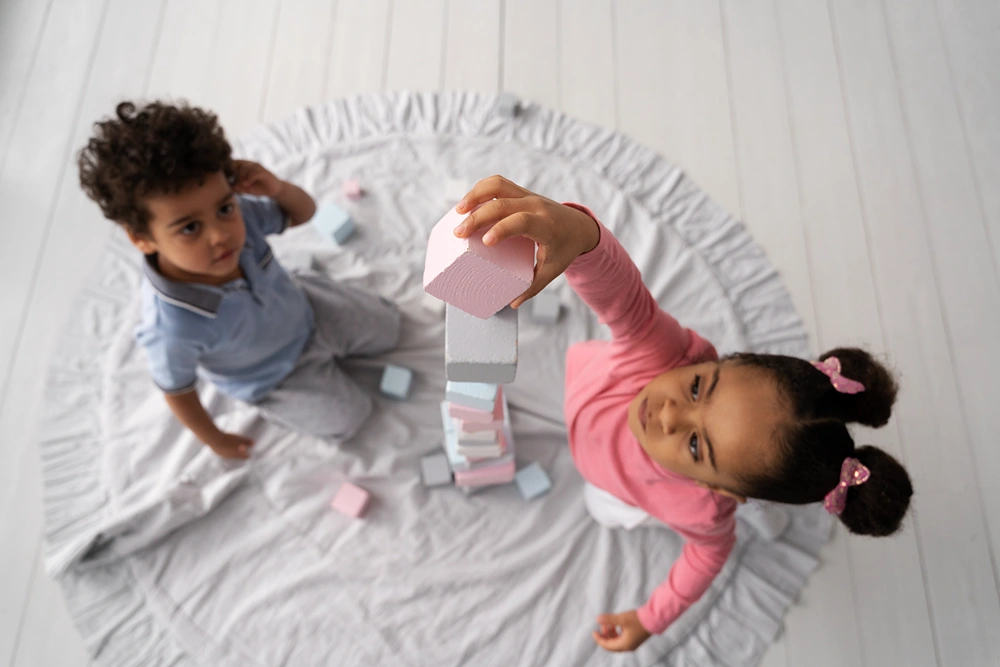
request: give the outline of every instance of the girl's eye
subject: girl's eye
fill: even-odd
[[[234,209],[234,205],[231,201],[230,203],[224,204],[219,210],[219,214],[223,217],[227,217],[233,213]]]
[[[193,221],[184,226],[181,230],[181,234],[186,235],[192,235],[196,233],[200,228],[201,223],[197,221]]]
[[[700,390],[700,376],[696,375],[692,383],[691,388],[691,395],[693,400],[697,400]]]
[[[693,433],[689,440],[689,449],[693,459],[696,463],[698,460],[698,435]]]

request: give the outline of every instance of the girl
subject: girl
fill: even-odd
[[[713,345],[660,310],[625,250],[588,209],[574,204],[560,205],[497,176],[480,181],[456,208],[459,213],[473,211],[454,232],[460,238],[492,225],[483,240],[488,246],[520,234],[538,243],[534,282],[511,306],[518,308],[564,271],[572,288],[612,331],[612,342],[588,341],[571,346],[567,354],[565,413],[571,454],[587,484],[587,507],[601,524],[628,525],[620,517],[645,511],[686,538],[682,553],[667,578],[641,607],[624,613],[599,615],[593,637],[600,646],[613,651],[635,650],[653,633],[660,633],[703,594],[723,566],[735,542],[735,508],[748,497],[793,504],[821,502],[854,533],[881,536],[898,531],[913,492],[907,473],[893,457],[872,445],[855,448],[847,423],[881,427],[888,421],[898,388],[888,370],[861,349],[835,349],[813,362],[783,356],[743,353],[719,360]]]

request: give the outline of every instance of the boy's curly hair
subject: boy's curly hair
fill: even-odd
[[[141,106],[124,101],[116,107],[115,116],[95,123],[95,134],[79,153],[78,162],[81,186],[87,196],[99,205],[105,217],[125,227],[135,235],[148,235],[149,213],[143,203],[143,198],[152,194],[171,194],[194,182],[203,182],[206,176],[222,170],[228,178],[232,176],[232,151],[215,114],[184,104],[174,105],[157,101]]]

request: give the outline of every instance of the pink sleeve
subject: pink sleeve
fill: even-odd
[[[691,344],[691,332],[683,327],[671,316],[662,310],[642,281],[638,268],[618,241],[596,218],[589,209],[575,204],[567,204],[590,215],[600,227],[600,241],[593,250],[577,258],[565,272],[570,285],[597,315],[601,323],[610,327],[614,346],[626,352],[630,357],[652,355],[657,363],[672,365],[682,358]]]
[[[637,610],[638,619],[646,630],[654,634],[661,633],[703,595],[723,567],[735,543],[735,503],[729,510],[718,517],[710,531],[703,533],[679,531],[686,540],[680,557],[673,565],[667,578],[655,590],[644,605]]]

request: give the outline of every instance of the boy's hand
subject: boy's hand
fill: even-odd
[[[533,193],[500,176],[494,176],[478,182],[456,207],[458,213],[473,211],[454,232],[457,237],[466,238],[476,230],[491,225],[495,225],[482,239],[489,247],[509,237],[522,235],[539,244],[532,286],[510,304],[514,309],[537,294],[564,271],[580,255],[595,249],[600,239],[600,230],[596,222],[585,213]]]
[[[234,174],[233,190],[238,194],[245,194],[275,198],[279,196],[283,188],[283,181],[256,162],[244,160],[233,160]]]
[[[593,632],[593,637],[596,643],[606,650],[616,652],[631,651],[637,648],[651,636],[638,619],[636,609],[619,614],[603,614],[598,616],[596,620],[601,630]]]
[[[216,436],[207,440],[206,443],[215,453],[221,457],[229,459],[249,459],[249,448],[253,446],[254,442],[248,438],[235,434],[221,432]]]

